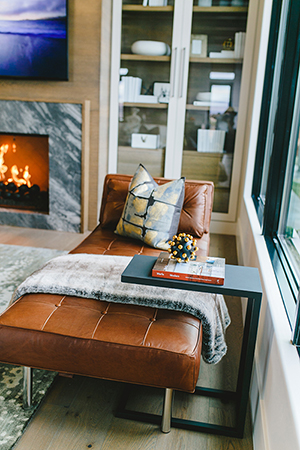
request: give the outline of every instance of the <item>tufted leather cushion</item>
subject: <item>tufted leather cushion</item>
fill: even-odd
[[[108,302],[55,295],[44,295],[30,294],[21,298],[0,316],[0,358],[2,362],[45,369],[67,373],[83,375],[152,386],[172,388],[192,392],[196,384],[199,370],[202,341],[202,331],[201,322],[189,314],[139,306],[108,303]]]
[[[99,225],[87,238],[74,249],[70,253],[87,253],[111,255],[128,256],[133,256],[136,254],[143,254],[153,256],[157,256],[160,254],[161,250],[148,246],[141,241],[127,238],[125,237],[116,235],[112,229],[104,229]]]
[[[161,250],[149,246],[140,241],[116,235],[111,229],[104,229],[99,225],[94,231],[73,250],[69,253],[87,253],[111,255],[129,256],[133,256],[136,254],[140,254],[154,256],[159,256]],[[206,233],[197,243],[198,248],[197,255],[202,256],[207,256],[209,253],[209,244],[210,240],[209,233]]]
[[[178,228],[178,232],[186,232],[194,236],[199,238],[209,231],[213,201],[213,197],[214,187],[212,182],[206,181],[196,181],[186,180],[185,185],[185,196]],[[128,175],[114,174],[108,174],[105,179],[100,214],[100,223],[102,228],[114,230],[121,216],[124,206],[132,176]],[[153,178],[159,184],[163,184],[172,180],[162,178]]]

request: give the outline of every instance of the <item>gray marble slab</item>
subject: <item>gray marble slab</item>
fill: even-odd
[[[81,220],[81,184],[82,126],[82,104],[9,101],[0,101],[0,132],[49,135],[49,214],[34,213],[0,208],[0,224],[65,231],[80,232]]]

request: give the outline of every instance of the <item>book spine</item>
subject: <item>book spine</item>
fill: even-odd
[[[184,281],[191,281],[204,283],[209,284],[223,285],[224,283],[224,278],[212,277],[207,277],[199,275],[180,274],[171,272],[159,271],[153,269],[152,272],[152,276],[155,277],[179,280]]]

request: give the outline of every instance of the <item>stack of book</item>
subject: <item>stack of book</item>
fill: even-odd
[[[185,263],[178,263],[177,261],[170,258],[170,254],[166,252],[161,252],[160,255],[154,265],[152,271],[152,276],[155,277],[198,282],[210,284],[223,285],[225,278],[225,258],[207,257],[200,257],[198,256],[196,260]]]
[[[230,58],[236,58],[234,50],[223,50],[220,52],[209,52],[209,57],[212,58],[225,58],[223,59]]]
[[[120,95],[120,101],[123,102],[137,102],[139,97],[141,93],[142,81],[142,79],[138,77],[126,76],[122,76],[121,78]]]
[[[143,6],[167,6],[167,0],[143,0]]]

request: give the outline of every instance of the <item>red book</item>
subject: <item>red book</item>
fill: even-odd
[[[152,276],[155,277],[198,282],[212,284],[223,285],[225,277],[225,258],[207,257],[197,257],[196,260],[190,261],[186,263],[178,263],[177,261],[170,258],[170,254],[166,252],[161,252],[155,264],[152,269]]]

